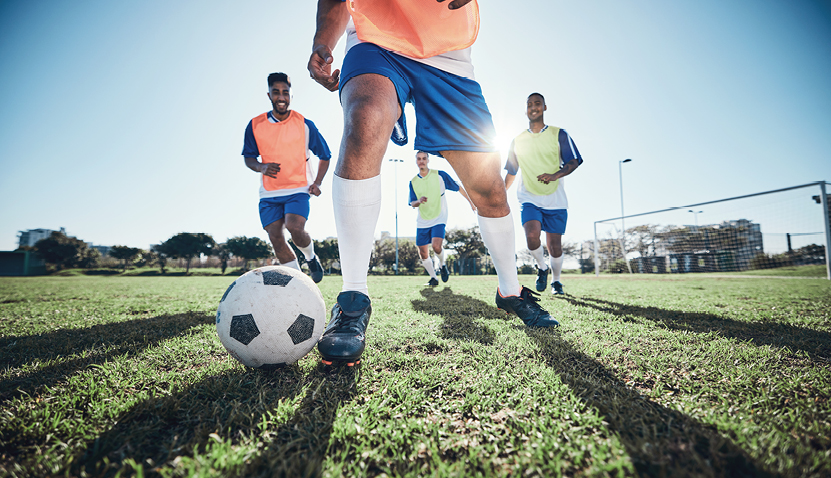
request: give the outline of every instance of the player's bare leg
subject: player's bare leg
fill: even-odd
[[[538,292],[544,291],[547,285],[547,280],[550,268],[545,261],[543,248],[541,244],[541,225],[540,221],[534,220],[529,220],[523,224],[525,232],[527,248],[536,262],[537,272],[537,277],[535,287]]]
[[[543,327],[559,325],[548,313],[537,304],[536,294],[528,289],[520,287],[517,276],[515,253],[514,223],[508,203],[505,185],[500,173],[500,157],[498,153],[443,151],[442,155],[446,158],[458,175],[469,196],[478,209],[480,232],[493,261],[498,277],[497,306],[508,312],[515,312],[528,326]]]
[[[268,233],[269,239],[273,247],[275,255],[281,265],[299,270],[301,269],[298,264],[296,255],[287,242],[284,235],[285,217],[266,225],[265,230]]]
[[[317,257],[314,252],[314,245],[310,236],[305,229],[307,219],[301,215],[290,213],[285,214],[285,227],[289,232],[294,244],[303,254],[310,271],[311,277],[315,283],[321,282],[323,275],[323,269]]]
[[[425,285],[434,286],[438,285],[438,281],[435,270],[434,264],[432,259],[430,256],[430,245],[426,244],[425,245],[417,246],[419,253],[423,266],[430,277],[429,282]]]
[[[339,157],[333,180],[333,202],[344,286],[332,311],[331,319],[318,345],[324,363],[330,364],[334,361],[346,362],[349,366],[358,363],[365,347],[365,333],[371,313],[367,284],[367,272],[374,240],[374,232],[380,211],[381,197],[380,169],[394,125],[401,112],[394,86],[388,78],[375,74],[363,74],[352,78],[343,86],[341,94],[344,116],[344,128]]]
[[[447,282],[449,279],[449,271],[445,263],[445,253],[443,247],[443,238],[439,237],[433,237],[431,244],[434,252],[439,262],[439,270],[442,282]]]

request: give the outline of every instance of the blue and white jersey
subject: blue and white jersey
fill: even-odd
[[[446,190],[455,191],[459,191],[460,187],[446,172],[440,170],[436,170],[439,175],[442,179],[439,183],[440,185],[441,195],[440,199],[441,203],[441,211],[438,217],[428,220],[423,219],[419,211],[417,219],[417,228],[428,228],[440,224],[446,224],[448,217],[448,209],[445,194]],[[408,205],[419,199],[416,195],[411,181],[409,184],[409,198]],[[417,177],[422,177],[419,173]]]
[[[314,153],[317,158],[322,161],[329,161],[332,156],[327,143],[311,120],[304,117],[306,137],[306,169],[307,185],[303,187],[287,189],[281,189],[270,191],[265,189],[260,180],[260,198],[271,197],[280,197],[300,193],[308,193],[308,186],[314,182],[317,174],[317,164],[313,164],[309,161],[310,153]],[[253,131],[252,122],[250,120],[245,130],[244,141],[244,146],[242,152],[243,157],[259,158],[260,154]],[[267,115],[269,123],[277,123],[280,121],[273,116],[273,111],[269,111]]]
[[[568,209],[568,202],[564,185],[565,178],[559,178],[559,186],[552,194],[544,195],[537,195],[530,193],[523,183],[522,175],[518,175],[520,167],[515,150],[515,140],[511,142],[505,167],[508,174],[517,176],[518,185],[517,196],[520,203],[530,203],[537,207],[544,209]],[[552,167],[550,173],[554,173],[567,163],[575,159],[579,160],[577,164],[582,164],[583,160],[574,142],[570,136],[564,129],[559,129],[557,143],[553,145],[552,151],[559,145],[559,159],[550,158],[559,162],[556,167]],[[546,124],[539,133],[534,133],[529,129],[521,134],[542,135],[549,127]],[[532,158],[539,161],[543,158]]]

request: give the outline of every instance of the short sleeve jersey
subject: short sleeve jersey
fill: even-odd
[[[517,175],[522,165],[539,169],[532,173],[533,177],[544,172],[553,173],[557,171],[565,164],[575,159],[582,165],[583,160],[573,140],[565,130],[546,125],[539,133],[534,133],[529,129],[517,136],[512,142],[509,149],[507,161],[504,169],[511,175]],[[558,185],[552,193],[545,195],[534,194],[524,183],[523,176],[519,174],[517,194],[520,203],[530,203],[542,209],[568,209],[568,204],[563,177],[558,180]],[[547,135],[557,134],[554,147],[546,149],[540,148],[524,147],[536,143],[544,143],[553,139]],[[523,156],[522,151],[531,151]],[[522,148],[518,147],[518,143],[522,143]]]
[[[440,177],[439,186],[440,194],[438,198],[428,197],[428,202],[432,201],[439,200],[441,204],[441,211],[437,217],[430,219],[423,219],[420,208],[417,220],[417,228],[428,228],[440,224],[446,224],[448,217],[448,212],[447,203],[445,195],[446,190],[455,191],[459,191],[459,185],[446,172],[438,170],[430,170],[428,176],[433,173],[437,173]],[[413,182],[410,180],[409,189],[409,199],[408,204],[420,198],[418,198],[413,187]],[[423,178],[420,174],[416,178]]]
[[[313,183],[317,173],[317,167],[309,162],[310,152],[314,153],[317,158],[322,161],[329,161],[332,156],[327,143],[311,120],[304,117],[306,133],[306,169],[307,185],[302,187],[269,191],[264,188],[261,179],[259,194],[260,198],[275,197],[280,197],[300,193],[308,193],[308,187]],[[245,157],[258,158],[260,154],[253,131],[252,123],[250,120],[245,131],[242,155]],[[268,111],[268,121],[272,123],[277,123],[280,121],[274,117],[272,111]]]

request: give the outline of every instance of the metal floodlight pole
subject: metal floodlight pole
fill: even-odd
[[[395,275],[398,275],[399,269],[399,244],[398,217],[397,206],[398,202],[397,195],[397,163],[405,161],[399,159],[389,159],[389,161],[395,163],[394,167],[395,197],[395,264]]]
[[[826,188],[826,184],[823,180],[820,184],[820,197],[825,229],[825,248],[826,270],[827,279],[831,281],[831,218],[829,218],[829,206]]]
[[[626,258],[625,241],[624,204],[623,192],[622,173],[622,164],[627,163],[633,160],[628,158],[619,162],[619,174],[620,186],[621,208],[621,223],[622,227],[621,238],[621,246],[623,258],[627,265],[630,274],[632,274],[631,266]]]
[[[599,278],[599,245],[597,237],[597,221],[594,224],[594,256],[595,276]]]

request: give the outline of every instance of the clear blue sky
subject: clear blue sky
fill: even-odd
[[[306,68],[314,27],[315,2],[146,1],[142,2],[0,0],[0,250],[15,249],[17,230],[65,227],[69,234],[96,244],[147,247],[182,231],[210,233],[219,242],[236,235],[265,237],[257,215],[257,175],[244,167],[241,154],[244,127],[251,118],[269,109],[265,80],[268,73],[283,70],[293,78],[293,108],[315,122],[334,152],[338,151],[343,123],[338,98],[310,80]],[[481,1],[482,27],[472,54],[477,76],[493,114],[502,149],[527,125],[523,107],[528,92],[539,91],[548,99],[547,123],[568,129],[586,161],[565,183],[571,204],[566,240],[589,239],[594,221],[619,216],[618,160],[633,158],[624,168],[624,189],[627,214],[757,192],[831,178],[831,2],[762,0],[638,1]],[[406,206],[407,180],[416,172],[413,149],[390,145],[387,157],[407,160],[398,166],[397,185],[400,235],[415,234],[415,212]],[[330,195],[331,171],[320,198],[313,198],[309,230],[318,240],[335,234]],[[395,183],[392,163],[384,163],[384,203],[377,231],[394,231]],[[459,195],[452,193],[450,227],[475,225],[475,218]],[[515,187],[508,191],[520,231]],[[335,50],[335,64],[341,65],[344,43]],[[446,161],[433,157],[432,167],[447,169]]]

